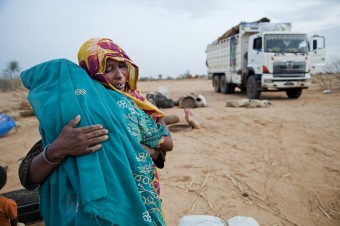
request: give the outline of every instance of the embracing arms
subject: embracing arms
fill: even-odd
[[[103,129],[101,125],[95,125],[78,128],[75,128],[80,121],[80,116],[78,116],[65,125],[57,138],[45,148],[45,153],[43,153],[42,142],[41,140],[36,143],[24,158],[19,168],[19,176],[21,183],[26,189],[30,190],[34,189],[45,180],[48,175],[57,167],[59,163],[68,156],[79,156],[94,152],[101,148],[101,143],[108,139],[108,129]]]
[[[29,190],[32,190],[38,187],[58,165],[62,161],[68,156],[79,156],[94,152],[101,148],[101,143],[108,139],[108,130],[102,128],[102,125],[95,125],[77,128],[75,128],[80,121],[80,116],[78,116],[65,125],[58,137],[50,144],[45,149],[45,153],[43,153],[43,147],[41,139],[34,145],[25,157],[20,165],[19,172],[19,176],[22,186]],[[158,148],[154,149],[142,144],[143,148],[147,150],[153,160],[155,161],[163,159],[163,166],[164,164],[164,157],[166,152],[173,150],[173,143],[170,133],[169,136],[165,136],[163,141]],[[166,126],[162,118],[156,120],[156,122]]]

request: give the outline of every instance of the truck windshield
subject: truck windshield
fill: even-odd
[[[264,52],[285,53],[308,53],[309,51],[309,44],[307,35],[303,34],[268,34],[264,36]]]

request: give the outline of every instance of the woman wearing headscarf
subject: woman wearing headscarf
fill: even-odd
[[[136,87],[138,76],[138,68],[130,59],[123,50],[109,39],[91,39],[82,45],[78,54],[79,64],[85,71],[72,63],[64,59],[50,61],[36,66],[22,73],[21,77],[26,88],[30,89],[29,99],[40,123],[40,132],[42,136],[42,145],[44,149],[42,153],[31,153],[34,158],[24,160],[20,167],[20,178],[23,184],[33,186],[42,183],[39,189],[41,200],[40,207],[45,223],[55,225],[165,225],[161,207],[161,201],[157,193],[157,185],[153,181],[155,177],[155,172],[151,158],[155,160],[161,155],[159,150],[164,151],[172,151],[172,139],[161,118],[165,115],[161,111],[147,101]],[[78,145],[71,144],[77,148],[64,150],[63,141],[70,140],[69,135],[78,132]],[[45,173],[35,175],[38,169]],[[106,125],[103,130],[99,124]],[[81,122],[78,116],[72,120],[77,115],[81,115]],[[73,128],[79,123],[80,128]],[[67,156],[78,156],[73,159]],[[46,93],[50,95],[46,101]],[[80,143],[85,145],[82,150]],[[51,113],[46,110],[52,108]],[[74,150],[80,150],[77,154]]]

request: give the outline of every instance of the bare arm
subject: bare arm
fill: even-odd
[[[173,142],[171,136],[171,134],[168,135],[163,137],[164,140],[163,141],[158,148],[151,148],[144,144],[141,144],[144,149],[150,154],[150,156],[154,162],[155,165],[159,168],[163,168],[164,166],[164,164],[166,152],[171,151],[172,151],[173,147]],[[166,126],[166,125],[163,119],[159,118],[155,121],[158,123],[164,125],[162,126]]]
[[[159,148],[158,149],[165,152],[172,151],[173,147],[173,143],[172,138],[170,132],[169,135],[164,137],[164,142],[162,143],[161,144]],[[163,119],[162,118],[158,118],[156,122],[160,124],[161,124],[166,127],[166,125]]]
[[[48,162],[56,163],[60,163],[68,156],[79,156],[94,152],[101,148],[101,143],[108,139],[108,130],[103,129],[101,125],[95,125],[78,128],[75,128],[80,121],[80,116],[78,116],[65,125],[57,138],[48,146],[45,152],[45,156],[48,161],[45,160],[42,152],[34,158],[31,162],[28,173],[28,178],[32,183],[37,184],[41,184],[47,177],[59,164],[51,164]]]

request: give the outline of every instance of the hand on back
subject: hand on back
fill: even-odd
[[[77,117],[73,119],[67,124],[63,128],[61,132],[57,138],[49,145],[49,154],[52,159],[57,159],[62,160],[68,156],[78,156],[83,155],[97,151],[101,148],[101,143],[108,139],[108,130],[103,128],[103,126],[99,124],[83,127],[76,128],[80,121],[81,118],[79,114]]]

